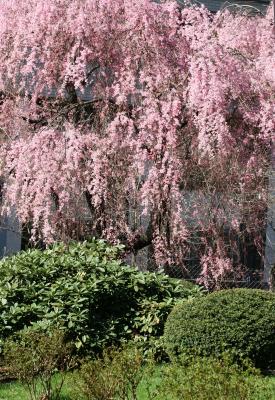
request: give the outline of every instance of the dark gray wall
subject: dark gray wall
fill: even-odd
[[[263,12],[265,11],[271,0],[235,0],[237,1],[231,0],[226,1],[224,0],[193,0],[193,3],[203,4],[211,11],[216,12],[221,9],[225,7],[230,7],[234,4],[236,5],[240,5],[254,7],[259,10]],[[179,4],[183,5],[184,4],[184,0],[177,0]]]
[[[18,221],[16,217],[15,211],[12,211],[9,215],[1,218],[0,229],[0,258],[13,254],[21,250],[21,235],[20,226]]]

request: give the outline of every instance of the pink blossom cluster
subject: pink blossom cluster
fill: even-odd
[[[6,210],[15,205],[21,224],[31,223],[33,240],[41,239],[46,242],[99,235],[114,243],[122,242],[133,252],[148,244],[152,243],[154,260],[158,266],[185,265],[187,255],[195,248],[197,258],[201,260],[203,282],[218,281],[235,268],[239,271],[241,264],[237,245],[247,232],[262,251],[260,238],[265,223],[267,202],[267,174],[269,166],[271,143],[275,128],[275,42],[271,6],[265,16],[248,16],[222,11],[212,16],[204,7],[191,6],[180,9],[175,1],[125,0],[0,0],[0,90],[1,176],[5,183]],[[188,200],[189,193],[194,193],[193,200]]]

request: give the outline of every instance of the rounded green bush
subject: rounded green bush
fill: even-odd
[[[248,357],[254,362],[256,366],[265,368],[275,364],[275,294],[261,290],[249,289],[231,289],[212,293],[204,297],[180,304],[173,309],[166,322],[164,332],[164,347],[171,358],[176,358],[179,354],[196,355],[213,355],[218,356],[227,351],[233,352],[238,357]]]
[[[184,281],[174,280],[163,274],[145,273],[124,264],[121,260],[121,246],[111,246],[102,240],[92,240],[80,243],[56,244],[44,251],[36,249],[28,250],[11,257],[3,259],[0,263],[0,341],[4,340],[16,332],[35,323],[48,329],[52,327],[66,330],[70,338],[81,352],[97,352],[106,346],[126,340],[142,340],[148,342],[152,338],[158,338],[163,334],[164,322],[176,302],[201,294],[199,287],[185,287]]]

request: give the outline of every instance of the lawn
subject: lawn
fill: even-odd
[[[29,395],[27,390],[25,386],[24,387],[21,383],[14,381],[13,382],[0,384],[0,400],[29,400]],[[74,382],[72,378],[72,374],[68,374],[68,376],[63,387],[62,392],[62,400],[71,400],[76,398],[73,395],[72,391],[74,387]],[[81,399],[78,395],[78,399],[81,400]]]

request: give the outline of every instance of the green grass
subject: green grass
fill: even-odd
[[[26,387],[17,381],[12,381],[14,382],[0,384],[0,400],[28,400],[30,399],[28,391]],[[74,380],[73,382],[72,374],[68,372],[62,391],[62,396],[61,400],[77,400],[73,396]],[[78,397],[79,400],[83,400],[79,396]],[[61,378],[57,377],[58,381]]]
[[[23,385],[18,382],[13,382],[9,383],[4,383],[0,384],[0,400],[29,400],[28,393]],[[62,392],[62,400],[86,400],[79,396],[79,394],[75,393],[75,381],[76,377],[72,374],[68,374]],[[265,387],[268,387],[271,394],[270,400],[275,400],[275,377],[259,377],[258,379],[263,383]],[[148,395],[146,379],[140,385],[138,389],[138,400],[149,400]],[[159,375],[157,371],[153,378],[150,378],[150,383],[149,385],[151,393],[160,382],[160,378]],[[158,396],[158,400],[169,400],[166,398],[162,399]],[[262,400],[261,394],[256,400]],[[265,399],[267,397],[262,397]]]
[[[0,384],[0,400],[8,400],[12,399],[17,400],[21,399],[22,400],[28,400],[28,398],[24,391],[22,387],[19,383],[9,383],[3,384],[4,383]]]

